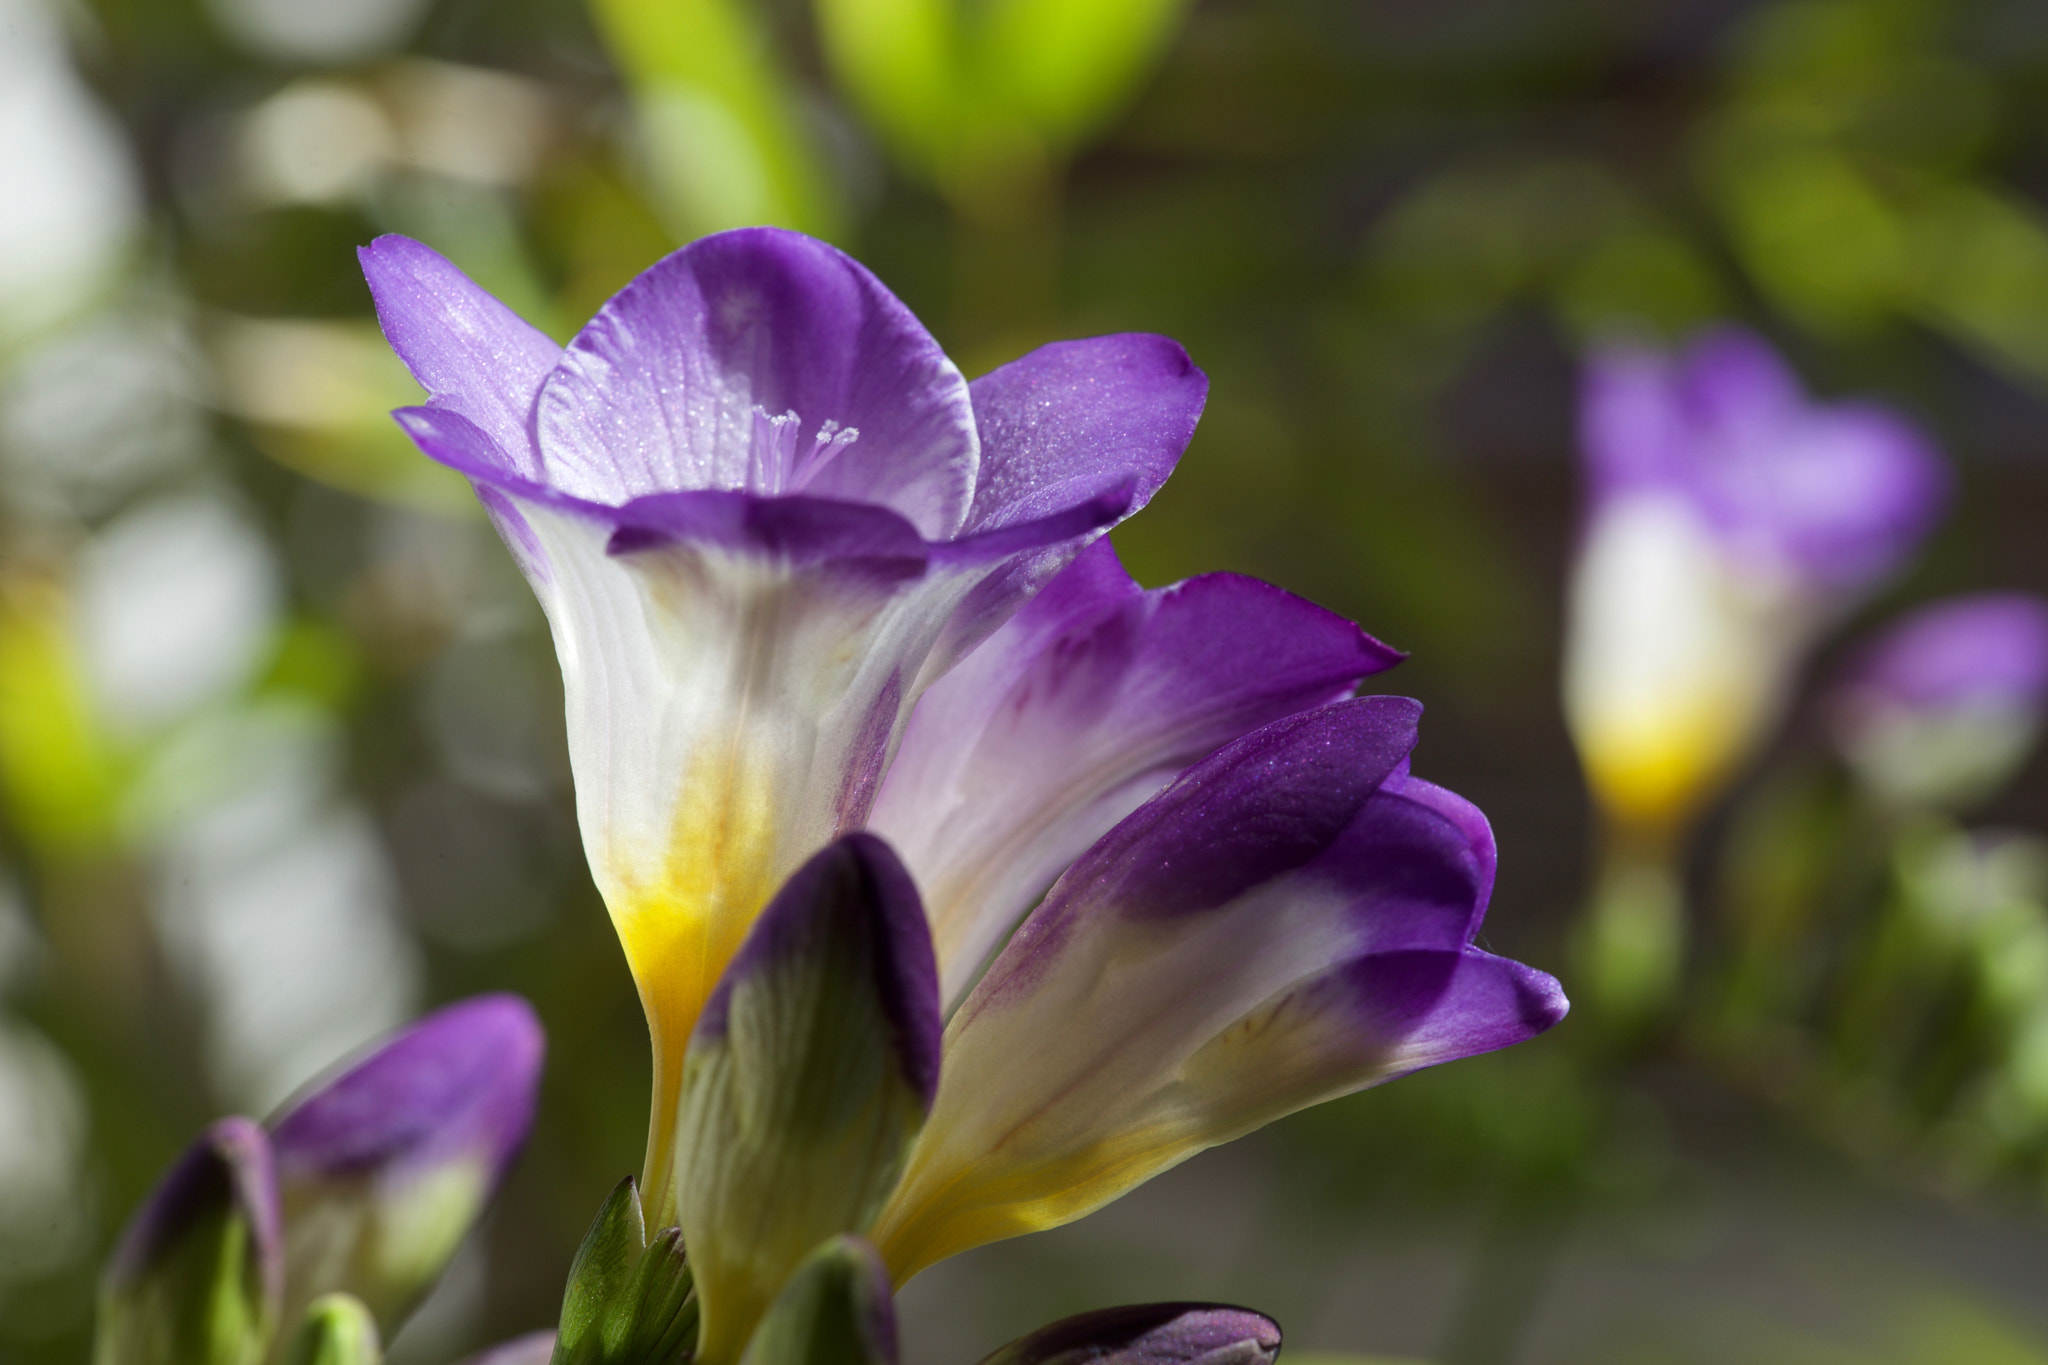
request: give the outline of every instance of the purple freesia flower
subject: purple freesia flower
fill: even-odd
[[[670,1216],[666,1177],[682,1048],[703,1000],[774,887],[814,848],[866,819],[888,757],[918,696],[1104,528],[1144,503],[1167,475],[1193,430],[1207,382],[1175,343],[1132,334],[1050,345],[968,384],[912,315],[861,266],[829,246],[782,230],[747,229],[700,240],[658,263],[607,304],[565,350],[527,325],[423,245],[384,237],[362,254],[386,335],[431,397],[396,416],[425,452],[469,476],[546,609],[563,665],[579,819],[594,876],[612,912],[649,1016],[657,1068],[646,1194],[656,1217]]]
[[[1604,350],[1587,367],[1580,425],[1588,488],[1586,522],[1572,585],[1565,671],[1566,710],[1590,783],[1611,817],[1626,825],[1662,830],[1683,822],[1747,751],[1778,711],[1790,674],[1819,631],[1901,563],[1938,517],[1946,495],[1946,474],[1927,439],[1897,413],[1872,402],[1813,403],[1770,347],[1749,333],[1727,328],[1706,332],[1678,358],[1629,347]]]
[[[1830,729],[1844,757],[1864,781],[1891,801],[1907,806],[1959,804],[1988,793],[2010,776],[2031,748],[2048,694],[2048,602],[2026,593],[1987,593],[1933,603],[1903,618],[1853,657],[1829,699]]]
[[[362,1299],[388,1334],[432,1283],[508,1170],[531,1126],[545,1046],[540,1026],[527,1003],[510,995],[485,995],[447,1006],[414,1024],[292,1104],[268,1124],[283,1198],[288,1274],[287,1321],[319,1294],[341,1289]]]
[[[1517,1043],[1555,1024],[1567,1007],[1554,979],[1472,947],[1494,881],[1494,844],[1483,816],[1462,799],[1407,774],[1420,707],[1402,698],[1370,697],[1318,707],[1269,724],[1194,765],[1083,853],[1011,938],[947,1026],[937,1099],[903,1179],[871,1234],[899,1280],[973,1245],[1070,1222],[1203,1148],[1232,1139],[1293,1111],[1430,1065]]]

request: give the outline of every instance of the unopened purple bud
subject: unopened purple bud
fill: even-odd
[[[218,1120],[179,1158],[131,1220],[109,1262],[103,1282],[96,1360],[102,1365],[183,1365],[250,1365],[261,1359],[275,1330],[284,1279],[284,1251],[273,1149],[262,1128],[244,1117]]]
[[[1853,658],[1830,699],[1829,718],[1839,749],[1860,778],[1886,798],[1904,805],[1955,805],[1986,795],[2011,775],[2030,749],[2048,693],[2048,602],[2026,593],[1995,593],[1958,598],[1930,605],[1905,617]]]
[[[531,1126],[544,1050],[543,1032],[529,1005],[515,996],[488,995],[453,1004],[423,1019],[292,1105],[270,1123],[283,1195],[290,1270],[287,1305],[295,1308],[326,1292],[345,1290],[370,1305],[387,1336],[433,1281],[505,1174]]]
[[[552,1330],[540,1330],[508,1340],[465,1359],[460,1365],[548,1365],[554,1351],[556,1335]]]
[[[1283,1337],[1276,1322],[1248,1309],[1197,1303],[1164,1303],[1120,1306],[1074,1316],[1046,1326],[992,1353],[981,1365],[1267,1365],[1278,1355]]]
[[[887,843],[858,832],[833,842],[802,866],[769,903],[708,1001],[686,1054],[677,1128],[676,1203],[703,1313],[698,1365],[734,1365],[761,1315],[798,1265],[829,1236],[865,1233],[899,1178],[938,1088],[941,1028],[936,967],[929,929],[915,886]]]

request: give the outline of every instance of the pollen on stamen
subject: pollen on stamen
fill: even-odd
[[[828,419],[822,423],[814,437],[813,445],[792,480],[791,488],[801,488],[809,484],[846,448],[858,440],[860,434],[857,428],[840,426],[836,421]]]
[[[792,478],[800,420],[799,415],[792,409],[779,416],[769,416],[761,405],[752,407],[753,433],[746,474],[746,488],[750,491],[771,496],[794,490],[801,483]]]

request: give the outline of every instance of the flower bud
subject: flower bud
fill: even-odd
[[[107,1268],[102,1287],[94,1365],[255,1365],[263,1359],[276,1326],[283,1281],[283,1253],[273,1152],[263,1130],[246,1118],[227,1118],[212,1125],[173,1166],[129,1224]]]
[[[1997,593],[1953,599],[1926,607],[1901,620],[1853,660],[1831,699],[1829,722],[1838,748],[1858,777],[1887,801],[1906,807],[1955,806],[1986,796],[2011,777],[2033,745],[2048,684],[2048,603],[2025,593]]]
[[[294,1104],[270,1123],[284,1208],[289,1274],[285,1300],[288,1321],[319,1295],[342,1290],[363,1301],[387,1336],[429,1288],[502,1179],[531,1124],[544,1046],[541,1030],[529,1006],[514,996],[494,995],[465,1000],[426,1017]]]
[[[382,1358],[380,1339],[374,1318],[360,1300],[346,1294],[335,1293],[316,1299],[308,1308],[286,1352],[283,1365],[380,1365]]]
[[[1163,1303],[1114,1307],[1078,1315],[1048,1325],[992,1353],[980,1365],[1270,1365],[1280,1350],[1281,1333],[1277,1323],[1253,1311],[1226,1306],[1194,1303]]]
[[[836,1236],[817,1248],[776,1296],[749,1342],[740,1365],[896,1365],[897,1338],[890,1283],[880,1258],[871,1245],[857,1237]]]
[[[704,1316],[699,1362],[726,1365],[737,1358],[756,1321],[800,1262],[828,1236],[866,1231],[901,1174],[909,1150],[929,1111],[937,1081],[941,1025],[931,938],[915,888],[894,854],[879,839],[856,833],[833,843],[803,866],[770,903],[714,992],[694,1032],[685,1061],[674,1188]]]

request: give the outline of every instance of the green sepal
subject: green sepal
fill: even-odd
[[[894,1365],[898,1351],[890,1282],[879,1256],[865,1239],[839,1235],[822,1244],[789,1279],[761,1319],[741,1359],[741,1365]]]
[[[617,1185],[592,1223],[570,1269],[551,1365],[672,1365],[695,1348],[697,1307],[678,1229],[669,1227],[647,1240],[637,1183],[630,1176]]]
[[[315,1299],[308,1307],[283,1357],[284,1365],[381,1365],[382,1351],[375,1318],[361,1300],[344,1293],[331,1293]]]

